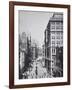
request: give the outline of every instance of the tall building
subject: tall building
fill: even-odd
[[[20,73],[19,77],[21,80],[22,76],[22,75],[24,71],[25,66],[26,67],[29,62],[28,61],[28,60],[32,61],[28,58],[31,58],[31,36],[27,36],[25,32],[22,32],[21,36],[20,34],[19,37],[19,75]]]
[[[36,60],[36,59],[38,56],[38,48],[36,43],[33,39],[31,43],[32,56],[32,60]]]
[[[27,37],[25,32],[23,32],[19,38],[20,38],[20,43],[21,41],[20,48],[20,68],[22,69],[24,66],[25,56],[27,48]]]
[[[47,25],[45,32],[45,65],[49,73],[53,76],[54,75],[54,71],[58,71],[59,73],[59,69],[57,68],[60,68],[56,65],[57,63],[57,58],[58,60],[57,55],[58,49],[56,48],[62,48],[63,50],[63,14],[61,13],[54,13],[52,17],[50,19]],[[62,58],[62,62],[61,65],[63,63],[63,59]]]

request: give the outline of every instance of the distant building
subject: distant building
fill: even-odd
[[[38,47],[38,56],[42,56],[43,54],[42,48]]]
[[[35,60],[36,60],[36,59],[38,56],[38,50],[37,45],[35,41],[32,41],[31,44],[32,55],[32,59]]]
[[[43,59],[42,58],[43,62],[43,66],[45,66],[45,45],[43,43],[42,48],[42,57]]]
[[[57,57],[56,53],[57,55],[57,47],[62,47],[63,50],[63,14],[61,13],[54,13],[52,17],[50,19],[46,28],[45,33],[45,65],[48,70],[48,71],[53,77],[53,72],[57,69],[58,71],[58,68],[56,68],[56,64],[57,60],[56,55]],[[62,62],[63,64],[63,61]]]
[[[35,60],[36,59],[36,55],[35,57],[36,53],[36,47],[32,47],[32,59]]]
[[[42,57],[45,58],[45,45],[43,43],[42,48]]]

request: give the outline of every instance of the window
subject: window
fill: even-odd
[[[63,33],[60,34],[63,35]]]
[[[63,26],[61,26],[61,29],[63,29]]]
[[[61,39],[63,39],[63,36],[61,36]]]
[[[52,36],[52,39],[55,39],[55,36]]]
[[[54,48],[54,52],[55,54],[55,50]]]
[[[55,41],[52,41],[52,44],[55,44]]]
[[[52,46],[55,46],[55,41],[52,41]]]
[[[51,29],[55,29],[55,26],[51,26]]]
[[[51,25],[51,29],[55,29],[55,22],[52,22]]]
[[[60,26],[56,26],[56,29],[60,29]]]
[[[57,41],[57,45],[61,44],[60,43],[60,41]]]
[[[63,23],[61,23],[61,29],[63,29]]]
[[[51,25],[55,25],[55,22],[51,22]]]
[[[60,39],[60,36],[57,36],[56,39]]]
[[[56,29],[61,29],[61,23],[60,22],[56,22]]]
[[[57,32],[57,35],[60,35],[60,32]]]
[[[55,34],[55,32],[52,32],[52,34]]]
[[[52,48],[52,53],[55,53],[55,48]],[[54,59],[54,58],[53,57],[53,59]]]

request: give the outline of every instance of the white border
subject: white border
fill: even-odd
[[[62,82],[66,82],[67,80],[67,9],[61,8],[54,8],[44,7],[40,7],[26,6],[15,6],[14,11],[14,15],[15,19],[14,24],[14,68],[15,66],[14,71],[14,85],[30,84],[43,83],[47,83]],[[63,66],[64,70],[62,71],[64,72],[64,74],[63,72],[64,76],[62,79],[61,77],[57,78],[51,78],[37,79],[29,79],[19,80],[18,77],[19,73],[18,70],[19,72],[18,68],[19,70],[18,65],[19,61],[18,63],[19,59],[18,61],[18,10],[24,10],[28,11],[26,10],[30,11],[28,10],[33,11],[37,11],[52,12],[63,12],[63,39],[64,37],[63,42],[64,46],[63,49],[64,53],[63,62],[64,66],[63,64],[64,68]]]

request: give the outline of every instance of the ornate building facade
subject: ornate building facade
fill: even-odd
[[[62,75],[63,71],[62,73],[63,65],[62,67],[63,63],[63,58],[61,59],[57,56],[62,55],[57,51],[60,50],[63,55],[63,14],[61,13],[54,13],[52,17],[50,19],[47,25],[45,32],[45,42],[44,40],[45,44],[45,65],[47,69],[47,71],[51,74],[49,75],[55,76],[62,76],[63,74]],[[60,63],[59,64],[61,64],[60,67],[56,64],[58,64],[59,61]],[[55,74],[56,72],[56,75]]]

